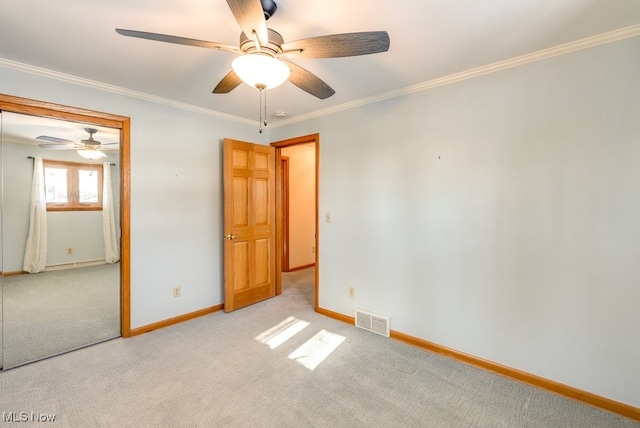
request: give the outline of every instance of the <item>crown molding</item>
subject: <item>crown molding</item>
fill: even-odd
[[[418,84],[335,106],[294,117],[269,125],[273,128],[279,127],[315,118],[401,96],[419,92],[496,72],[570,53],[605,44],[626,39],[640,35],[640,23],[634,25],[578,40],[498,62],[427,81]]]
[[[633,37],[640,35],[640,23],[608,32],[498,62],[423,82],[418,84],[320,110],[269,124],[270,128],[275,128],[315,118],[401,96],[411,94],[481,76],[589,48]],[[221,112],[184,103],[153,95],[63,73],[6,59],[0,58],[0,66],[100,90],[144,100],[236,122],[255,126],[255,121]]]
[[[139,99],[169,106],[223,119],[251,125],[255,125],[255,121],[213,110],[200,107],[190,104],[180,102],[138,91],[128,89],[113,85],[47,69],[2,58],[0,58],[0,66],[11,69],[74,84]]]

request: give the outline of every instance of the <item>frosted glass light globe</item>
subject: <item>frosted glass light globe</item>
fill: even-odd
[[[282,84],[289,78],[291,71],[284,63],[268,54],[253,53],[240,56],[234,59],[232,63],[232,68],[241,80],[250,86],[268,89],[274,88]]]

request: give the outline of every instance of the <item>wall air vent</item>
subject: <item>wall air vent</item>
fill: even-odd
[[[356,308],[355,319],[355,326],[372,332],[386,337],[390,337],[389,317],[382,316],[371,312]]]

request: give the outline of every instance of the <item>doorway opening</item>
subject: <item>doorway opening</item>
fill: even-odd
[[[318,310],[319,270],[318,212],[319,166],[319,133],[270,143],[276,150],[276,295],[282,294],[282,273],[305,269],[315,266],[314,281],[314,310]],[[294,181],[297,188],[291,187]],[[295,210],[296,216],[291,215]],[[312,189],[310,195],[308,189]]]

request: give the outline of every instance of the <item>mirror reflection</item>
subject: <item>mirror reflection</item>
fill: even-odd
[[[120,336],[120,217],[120,181],[119,154],[120,130],[80,123],[7,112],[0,115],[2,142],[2,306],[1,329],[2,369],[8,368]]]

